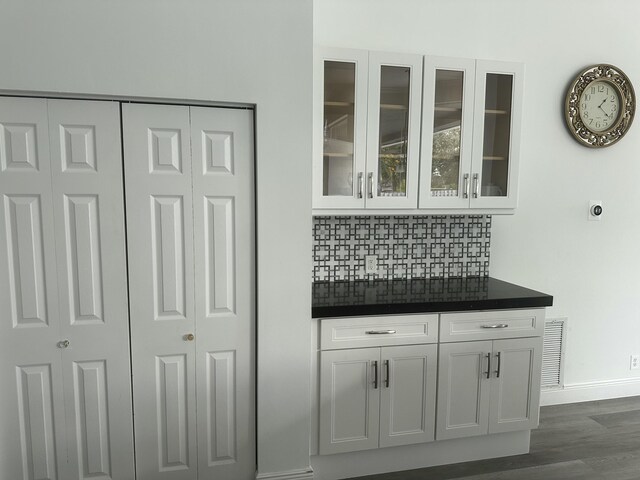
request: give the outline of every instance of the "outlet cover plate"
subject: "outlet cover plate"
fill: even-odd
[[[365,258],[365,273],[368,274],[376,274],[378,271],[378,256],[376,255],[366,255]]]

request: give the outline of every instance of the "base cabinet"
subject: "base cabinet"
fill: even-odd
[[[542,337],[482,341],[445,343],[440,345],[439,364],[438,403],[436,438],[440,440],[536,428],[539,420],[539,401],[542,349]]]
[[[320,454],[337,453],[434,441],[435,401],[436,397],[437,345],[408,345],[389,347],[321,351],[320,368]]]
[[[321,320],[319,334],[319,403],[318,454],[323,455],[478,436],[530,430],[538,426],[543,342],[544,309],[494,310],[424,314],[336,318]]]

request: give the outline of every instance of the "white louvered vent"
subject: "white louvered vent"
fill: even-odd
[[[545,323],[543,351],[542,378],[542,382],[541,386],[544,388],[563,388],[564,353],[566,340],[566,330],[567,318],[559,318],[557,319],[548,319]]]

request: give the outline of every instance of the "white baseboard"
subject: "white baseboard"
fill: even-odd
[[[310,466],[309,468],[298,470],[294,470],[282,472],[268,473],[256,473],[256,480],[313,480],[314,476],[313,471]]]
[[[556,389],[543,389],[541,393],[541,406],[553,405],[619,398],[624,397],[640,395],[640,378],[632,378],[604,381],[581,383],[566,385],[562,388]]]

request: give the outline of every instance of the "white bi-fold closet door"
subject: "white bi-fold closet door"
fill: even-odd
[[[129,265],[134,412],[137,480],[244,480],[255,477],[254,352],[255,338],[253,148],[253,116],[250,110],[142,104],[122,104]]]
[[[10,480],[132,479],[134,474],[125,245],[120,122],[119,103],[113,102],[35,99],[0,97],[0,478]]]

